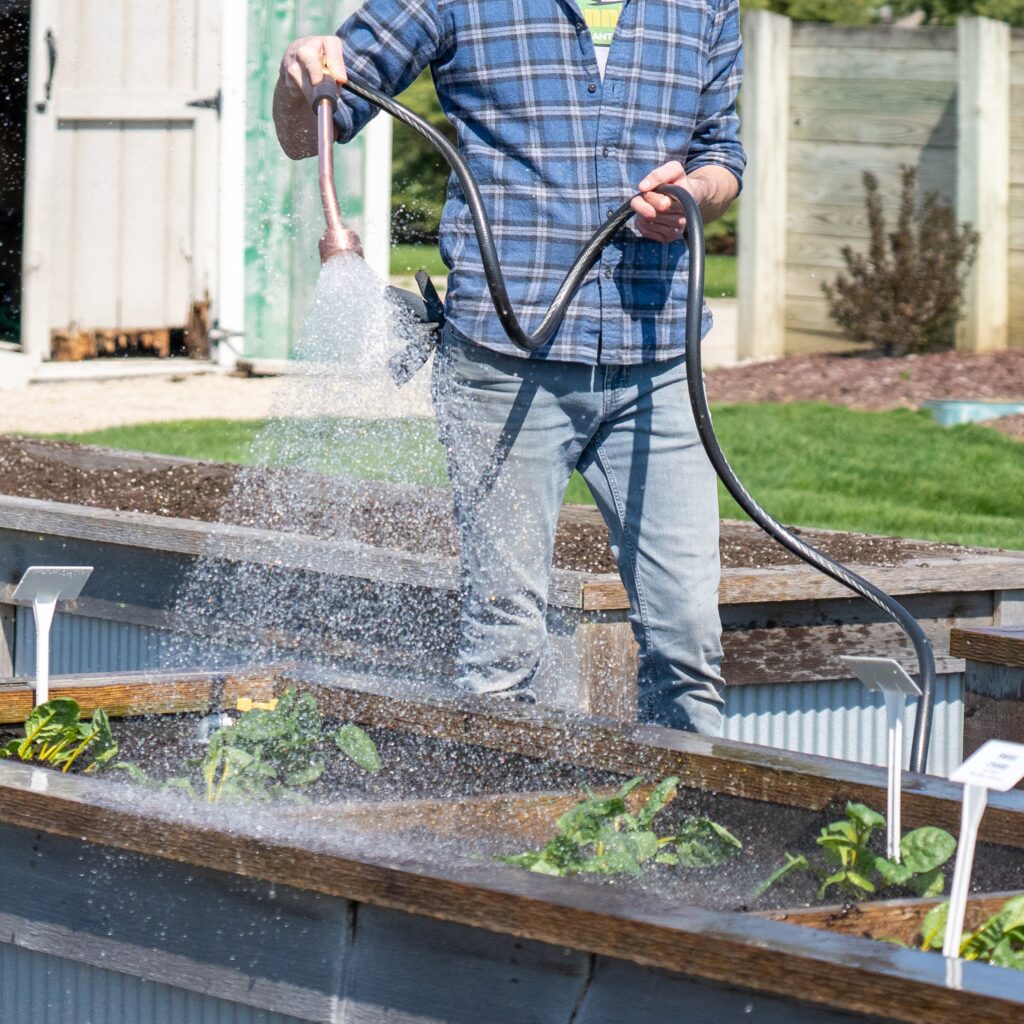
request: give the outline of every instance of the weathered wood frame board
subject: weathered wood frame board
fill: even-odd
[[[787,156],[790,203],[786,247],[786,351],[790,354],[851,346],[828,316],[822,281],[831,281],[844,266],[840,250],[847,243],[860,250],[868,236],[862,175],[868,169],[878,176],[889,223],[898,203],[901,165],[908,164],[919,169],[922,189],[938,192],[950,204],[956,200],[957,144],[957,39],[955,29],[856,28],[793,24],[791,45],[789,146]]]
[[[728,951],[737,962],[728,980],[712,980],[689,968],[683,973],[638,962],[662,951],[642,949],[617,957],[528,937],[559,914],[560,905],[534,876],[532,891],[508,896],[524,911],[514,923],[498,917],[483,927],[460,923],[473,899],[477,918],[494,904],[493,894],[479,884],[445,886],[459,895],[446,914],[429,916],[378,905],[375,893],[348,898],[38,832],[0,824],[6,871],[0,879],[1,969],[16,956],[23,980],[31,964],[39,981],[36,1008],[59,970],[62,983],[45,1018],[63,1024],[77,1024],[72,994],[83,975],[102,988],[106,1001],[89,1002],[108,1024],[148,1024],[153,988],[159,988],[159,1020],[195,1021],[201,1005],[207,1019],[252,1019],[243,1008],[282,1014],[274,1024],[314,1021],[332,1024],[420,1024],[425,1019],[445,1024],[485,1021],[490,1024],[620,1024],[628,1020],[677,1020],[683,1006],[688,1024],[716,1024],[750,1017],[764,1024],[843,1024],[863,1018],[845,994],[840,1009],[819,1000],[830,985],[828,957],[867,956],[865,941],[844,938],[808,961],[805,940],[788,940],[795,969],[791,989],[772,993],[749,983],[752,962],[762,955],[776,967],[787,963],[774,932],[800,933],[789,925],[755,921],[747,942],[715,934],[708,959]],[[629,933],[653,914],[664,933],[664,948],[682,930],[681,959],[692,945],[695,928],[715,929],[715,922],[676,907],[670,921],[647,898],[631,912],[639,921],[621,922],[615,905],[589,915],[587,905],[569,911],[578,926],[616,922],[611,934],[595,936],[624,948],[637,946]],[[900,964],[893,961],[880,971],[876,963],[858,995],[864,1007],[878,1007]],[[1017,994],[1000,985],[986,990],[985,1008],[1002,1005],[996,1022],[1008,1020]],[[923,1012],[935,1007],[935,977],[910,973],[914,994],[929,993]],[[967,995],[940,998],[939,1007],[963,1006],[982,983],[972,968]],[[355,883],[346,866],[338,887]],[[900,1006],[884,1019],[908,1019]],[[187,1004],[192,1014],[172,1012],[175,1005]],[[8,1008],[23,1007],[7,993]],[[47,899],[57,889],[67,900]],[[759,954],[757,943],[773,943]]]
[[[1024,280],[1024,31],[1014,29],[1011,33],[1010,54],[1010,187],[1009,210],[1009,273],[1011,284],[1009,299],[1009,339],[1012,346],[1024,345],[1024,290],[1018,283]]]
[[[946,897],[930,899],[910,899],[884,900],[817,907],[763,912],[760,916],[838,933],[913,944],[917,942],[925,917],[935,907],[945,901]],[[1009,891],[969,896],[964,926],[966,931],[976,929],[989,917],[999,911],[1007,900],[1020,893]]]
[[[1024,344],[1024,111],[1024,31],[984,18],[964,17],[956,27],[864,27],[792,23],[762,10],[744,14],[753,74],[745,87],[744,129],[753,153],[747,180],[746,240],[740,238],[741,266],[756,258],[770,265],[756,274],[746,265],[743,280],[752,287],[740,319],[758,325],[765,340],[747,340],[744,355],[771,358],[782,354],[777,332],[783,329],[785,354],[856,348],[830,319],[822,286],[844,269],[843,246],[865,253],[868,234],[862,175],[867,170],[878,175],[889,229],[897,209],[901,165],[917,169],[920,194],[935,192],[982,233],[977,273],[969,281],[958,345],[974,352]],[[753,216],[748,207],[770,208],[779,196],[778,213]],[[782,219],[783,249],[766,243],[765,234],[778,236]],[[778,144],[766,150],[758,140],[773,137]],[[765,322],[751,319],[755,306]]]
[[[1024,627],[999,626],[990,628],[953,629],[950,642],[951,649],[966,661],[964,680],[965,703],[964,755],[970,754],[989,739],[996,738],[1024,744]]]

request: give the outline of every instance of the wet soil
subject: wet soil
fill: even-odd
[[[344,537],[374,546],[447,557],[457,554],[457,542],[448,491],[370,482],[349,482],[311,474],[121,452],[66,443],[0,436],[0,494],[203,521],[269,528],[327,538]],[[799,528],[796,533],[844,563],[887,566],[932,557],[951,557],[969,550],[959,546]],[[594,508],[568,505],[560,518],[554,553],[555,567],[597,573],[616,572],[606,528]],[[793,557],[749,523],[725,521],[722,525],[721,555],[724,568],[761,567],[798,563]],[[287,487],[289,516],[273,518],[268,510],[281,506],[272,497]]]
[[[452,799],[482,795],[542,791],[580,791],[585,787],[619,784],[619,775],[477,747],[381,727],[366,729],[376,743],[381,762],[379,774],[368,774],[338,752],[328,738],[321,750],[328,768],[319,780],[302,791],[315,803],[432,798]],[[202,758],[207,748],[196,737],[197,715],[154,715],[141,718],[115,720],[112,727],[119,746],[119,759],[136,764],[157,780],[185,774],[188,760]],[[325,737],[342,722],[324,724]]]
[[[389,810],[362,820],[361,825],[330,815],[331,806],[431,798],[456,804],[460,799],[490,794],[573,793],[583,797],[587,788],[617,787],[625,780],[622,775],[379,727],[368,729],[378,746],[382,768],[377,776],[363,772],[327,744],[324,749],[329,770],[304,792],[311,804],[253,804],[253,814],[269,813],[282,824],[290,820],[312,829],[317,841],[329,844],[334,831],[363,827],[391,850],[401,847],[408,856],[426,861],[439,858],[478,862],[539,847],[544,839],[516,839],[516,827],[497,819],[493,833],[473,826],[470,820],[440,834],[422,825],[387,826]],[[817,811],[683,788],[675,799],[655,820],[655,829],[662,837],[675,833],[687,817],[707,817],[729,829],[744,846],[722,866],[695,870],[649,864],[641,877],[580,876],[593,884],[649,893],[661,898],[709,907],[742,911],[821,905],[815,894],[819,883],[810,873],[795,873],[759,898],[753,895],[762,881],[784,862],[784,853],[805,854],[812,863],[823,864],[815,839],[825,824],[843,817],[843,805],[836,804]],[[120,757],[137,765],[157,780],[184,774],[186,760],[201,757],[205,748],[194,739],[198,715],[162,716],[114,720]],[[1024,889],[1024,850],[980,844],[972,880],[974,893]],[[885,900],[913,894],[892,888],[876,894]],[[842,903],[843,891],[833,887],[826,901]],[[99,777],[124,781],[123,774],[110,770]],[[883,854],[884,835],[876,834],[876,853]],[[545,824],[538,835],[554,834]],[[325,736],[339,723],[327,723]],[[947,864],[947,889],[953,867]]]

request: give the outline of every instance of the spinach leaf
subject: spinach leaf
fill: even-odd
[[[501,862],[539,873],[561,876],[583,873],[640,875],[649,863],[688,868],[718,867],[742,848],[740,841],[721,825],[706,818],[688,818],[676,833],[660,837],[653,827],[654,818],[677,796],[679,780],[675,775],[665,778],[652,789],[637,809],[631,810],[629,797],[644,782],[642,776],[628,780],[613,796],[596,796],[590,793],[557,819],[555,835],[540,849],[497,858]]]
[[[0,748],[0,756],[16,757],[23,761],[44,763],[67,772],[80,758],[86,772],[94,772],[109,764],[117,754],[117,744],[113,736],[108,716],[103,709],[97,708],[89,722],[80,721],[80,705],[72,698],[54,698],[34,708],[25,721],[25,738],[11,740]]]
[[[821,863],[813,863],[805,857],[795,858],[786,853],[787,860],[760,885],[754,895],[758,898],[784,877],[795,871],[807,871],[819,880],[818,899],[825,899],[831,887],[837,887],[856,900],[875,893],[879,888],[902,887],[922,896],[940,895],[944,887],[943,867],[952,855],[957,843],[949,833],[934,827],[923,827],[907,833],[900,841],[900,862],[891,860],[876,853],[870,846],[875,830],[885,830],[886,818],[863,804],[848,801],[844,817],[823,827],[815,842],[821,849]]]

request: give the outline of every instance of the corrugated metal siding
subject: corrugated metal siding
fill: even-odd
[[[725,732],[726,738],[882,766],[886,759],[886,727],[884,706],[881,695],[871,694],[857,681],[830,681],[810,683],[771,684],[729,687],[726,692]],[[963,674],[955,673],[937,676],[929,772],[947,776],[960,762],[962,755],[963,713]],[[905,716],[905,756],[909,756],[909,749],[917,702],[910,701]]]
[[[218,668],[237,663],[239,659],[223,649],[200,643],[162,629],[61,613],[56,613],[51,634],[51,675],[97,672],[143,671],[182,668]],[[35,632],[31,608],[18,607],[16,618],[14,652],[14,673],[19,676],[33,676],[35,671]]]
[[[144,980],[114,971],[28,950],[8,943],[0,943],[0,1018],[4,1024],[307,1024],[299,1019]]]

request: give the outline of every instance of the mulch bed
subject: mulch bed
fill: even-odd
[[[449,494],[444,490],[332,479],[310,474],[120,452],[66,443],[0,436],[0,493],[101,508],[281,530],[329,538],[346,537],[375,546],[446,556],[457,554]],[[966,550],[959,546],[809,529],[796,531],[839,561],[879,566],[896,564],[915,558],[952,556]],[[616,572],[605,528],[593,510],[568,509],[559,524],[554,561],[559,568],[602,573]],[[721,557],[726,568],[774,566],[798,561],[750,523],[723,522]]]
[[[707,373],[707,389],[710,400],[721,403],[815,401],[875,411],[903,407],[917,408],[927,399],[1024,400],[1024,347],[991,354],[969,354],[951,351],[896,358],[865,353],[849,354],[820,354],[712,370]]]
[[[1024,441],[1024,414],[1003,417],[995,420],[987,421],[982,425],[990,426],[1009,437],[1019,441]]]

